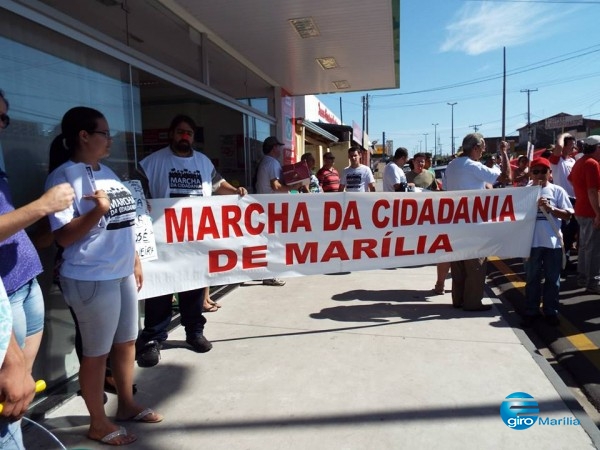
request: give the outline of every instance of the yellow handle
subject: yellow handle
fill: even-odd
[[[38,393],[44,391],[46,388],[46,384],[44,380],[37,380],[35,384],[35,392]],[[4,404],[0,403],[0,414],[2,413],[3,409],[3,405]]]

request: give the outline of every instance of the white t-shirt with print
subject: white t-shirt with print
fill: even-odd
[[[148,179],[150,198],[174,198],[178,197],[211,196],[220,186],[224,180],[216,170],[211,160],[203,154],[194,150],[191,156],[185,157],[175,155],[168,146],[153,153],[142,160],[140,164]]]
[[[126,277],[133,273],[135,256],[135,244],[134,227],[136,216],[136,202],[130,191],[122,184],[114,172],[106,166],[100,164],[99,170],[93,172],[96,189],[105,191],[110,199],[110,210],[105,216],[105,226],[95,225],[84,237],[65,248],[63,254],[63,262],[60,268],[60,274],[66,277],[86,281],[99,281],[116,279]],[[52,232],[61,228],[80,215],[73,203],[68,209],[49,215]],[[73,161],[68,161],[53,171],[46,180],[46,190],[61,183],[68,182],[65,173],[66,168],[73,165]]]
[[[561,248],[560,241],[554,229],[540,209],[538,208],[532,244],[532,247]],[[548,182],[546,186],[541,188],[540,196],[548,199],[550,205],[557,208],[574,212],[568,194],[564,188],[555,184]],[[548,212],[548,216],[554,222],[554,226],[559,232],[561,227],[561,220],[555,217]]]
[[[370,168],[362,164],[355,168],[349,166],[343,169],[343,172],[339,183],[345,185],[345,190],[348,192],[369,192],[369,184],[376,182]]]

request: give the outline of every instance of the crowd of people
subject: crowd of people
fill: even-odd
[[[198,354],[212,350],[212,344],[204,333],[206,322],[204,312],[218,308],[210,298],[208,287],[163,295],[146,301],[143,328],[138,330],[138,292],[143,284],[143,272],[134,239],[135,203],[129,190],[103,160],[109,156],[112,138],[106,116],[93,108],[77,106],[63,114],[60,133],[49,148],[49,171],[43,196],[20,208],[14,209],[6,174],[0,169],[0,400],[4,406],[0,418],[0,448],[23,448],[20,421],[33,397],[35,388],[31,370],[43,336],[44,300],[36,278],[43,270],[36,249],[23,229],[46,217],[58,252],[58,283],[75,322],[80,360],[79,383],[90,418],[88,438],[110,445],[125,445],[135,441],[137,437],[115,421],[162,422],[163,415],[135,401],[134,364],[149,368],[159,363],[161,348],[167,339],[173,306],[176,300],[189,347]],[[591,293],[600,294],[600,136],[590,136],[582,142],[579,159],[574,157],[577,146],[574,137],[561,134],[551,155],[536,158],[518,157],[518,167],[512,168],[509,159],[509,143],[503,140],[494,159],[489,151],[483,164],[487,141],[477,132],[464,137],[460,155],[446,166],[444,188],[449,191],[487,189],[505,186],[540,186],[532,248],[525,266],[526,276],[525,327],[543,317],[551,326],[559,323],[560,275],[576,246],[578,253],[578,284]],[[169,144],[139,161],[140,176],[148,198],[199,197],[249,194],[244,187],[235,187],[222,177],[208,157],[193,148],[196,123],[187,114],[174,116],[168,130]],[[347,152],[348,164],[340,172],[334,167],[335,155],[327,151],[318,170],[315,155],[306,152],[301,158],[312,174],[302,185],[287,185],[283,179],[281,159],[284,144],[272,135],[263,141],[262,156],[256,171],[256,194],[292,193],[377,192],[372,170],[361,162],[361,148],[352,145]],[[486,257],[437,264],[436,294],[445,294],[445,282],[450,272],[452,306],[468,312],[489,310],[492,306],[482,303],[486,273]],[[409,157],[407,149],[399,146],[383,173],[383,192],[409,193],[417,189],[440,190],[426,154],[414,154],[410,172],[403,171]],[[119,397],[115,420],[108,418],[104,408],[107,383]],[[0,90],[0,132],[10,125],[8,100]],[[76,191],[76,179],[86,179],[92,188],[89,192]],[[286,281],[275,278],[260,281],[266,286],[283,286]]]

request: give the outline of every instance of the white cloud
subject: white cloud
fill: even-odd
[[[440,50],[444,52],[453,51],[461,51],[473,56],[504,47],[520,45],[552,34],[561,32],[562,27],[559,19],[564,18],[565,10],[554,6],[537,3],[499,3],[485,2],[480,4],[476,3],[467,3],[455,14],[451,24],[446,27],[447,37]]]

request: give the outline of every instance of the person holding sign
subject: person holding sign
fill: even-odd
[[[171,122],[169,129],[170,145],[151,154],[140,162],[142,173],[148,180],[149,198],[208,197],[214,194],[247,195],[247,190],[243,187],[236,188],[226,181],[216,170],[210,159],[193,148],[196,125],[191,117],[184,115],[177,115]],[[141,367],[153,367],[160,361],[160,351],[162,344],[168,337],[167,329],[172,317],[172,293],[145,300],[144,328],[136,342],[137,363]],[[195,352],[204,353],[212,350],[212,344],[204,335],[205,318],[203,314],[206,287],[178,293],[181,322],[186,332],[186,341]]]
[[[511,182],[512,173],[508,158],[509,143],[505,141],[500,142],[501,166],[501,174],[479,162],[486,148],[484,137],[479,133],[472,133],[465,136],[462,144],[463,154],[451,161],[446,170],[446,186],[447,191],[485,189],[487,184],[492,184],[499,182],[506,184]],[[485,311],[491,309],[491,305],[481,304],[484,293],[487,258],[478,258],[469,260],[455,261],[451,262],[452,288],[452,302],[454,307],[461,308],[465,311]]]
[[[112,445],[125,445],[137,440],[136,436],[109,420],[104,410],[103,397],[106,361],[109,354],[118,397],[116,420],[155,423],[164,420],[161,415],[136,403],[133,398],[132,386],[136,339],[138,331],[137,291],[142,287],[143,279],[141,265],[135,250],[134,226],[136,214],[136,201],[114,172],[99,162],[108,156],[112,139],[106,118],[98,111],[87,107],[74,107],[64,115],[61,123],[62,133],[53,140],[51,154],[61,156],[64,162],[51,172],[46,182],[47,189],[66,181],[76,188],[76,199],[69,208],[49,216],[51,229],[58,244],[64,248],[63,259],[60,269],[60,282],[66,302],[74,311],[81,331],[83,354],[79,375],[81,391],[90,415],[88,438]]]

